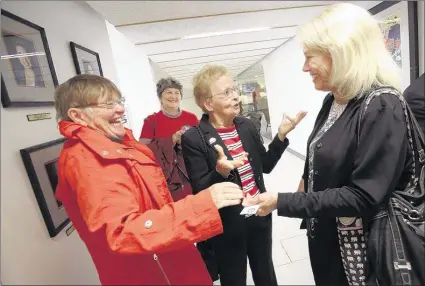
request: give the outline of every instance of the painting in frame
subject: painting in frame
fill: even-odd
[[[44,28],[7,11],[2,9],[1,12],[1,34],[0,51],[2,64],[1,67],[1,99],[3,107],[42,106],[54,105],[54,91],[58,84],[57,78]]]
[[[67,139],[61,138],[55,140],[20,150],[21,156],[33,190],[42,215],[50,237],[55,237],[70,221],[66,212],[61,202],[55,199],[55,195],[56,187],[58,183],[58,159],[64,143]]]
[[[100,57],[98,53],[73,42],[70,42],[70,46],[73,59],[75,67],[77,74],[93,74],[103,76],[103,73],[100,60]]]
[[[397,64],[401,69],[401,88],[403,90],[413,82],[419,75],[418,25],[417,5],[417,1],[384,1],[369,10],[379,22],[385,38],[387,48]]]

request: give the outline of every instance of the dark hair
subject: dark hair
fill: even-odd
[[[157,86],[157,94],[158,98],[161,98],[163,91],[168,88],[174,88],[179,90],[181,95],[182,96],[183,96],[182,91],[182,86],[179,81],[171,77],[167,77],[169,78],[164,78],[159,80],[157,83],[156,88]]]

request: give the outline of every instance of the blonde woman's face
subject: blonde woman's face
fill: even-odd
[[[308,72],[311,76],[316,90],[327,91],[331,91],[328,83],[332,67],[332,60],[330,55],[324,53],[319,51],[312,51],[304,48],[305,61],[302,69],[304,72]]]

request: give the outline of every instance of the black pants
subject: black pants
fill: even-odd
[[[332,285],[345,286],[349,285],[345,274],[339,247],[339,243],[336,226],[335,219],[320,219],[316,226],[316,231],[312,232],[314,237],[308,237],[308,242],[310,261],[316,286],[327,286]]]
[[[237,231],[228,230],[213,239],[214,250],[220,274],[220,282],[222,286],[245,286],[247,273],[247,258],[248,256],[254,282],[256,286],[277,286],[277,282],[272,259],[272,217],[271,215],[264,217],[252,216],[248,218],[244,218],[243,225],[233,226]]]

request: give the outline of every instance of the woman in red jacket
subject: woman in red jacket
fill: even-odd
[[[102,284],[127,285],[211,285],[212,281],[194,243],[222,233],[222,226],[218,210],[223,207],[240,203],[242,192],[235,184],[218,184],[195,196],[191,195],[178,202],[173,203],[162,172],[149,148],[137,142],[133,137],[130,130],[124,128],[120,120],[124,112],[123,101],[120,92],[112,82],[102,77],[93,75],[78,75],[59,86],[55,94],[55,105],[61,134],[67,138],[59,159],[59,180],[56,192],[57,199],[62,202],[70,219],[86,245],[96,267]]]
[[[187,129],[198,124],[198,119],[195,114],[181,109],[180,105],[182,97],[182,85],[175,79],[170,77],[161,79],[157,82],[157,95],[161,104],[161,110],[148,116],[144,121],[144,123],[139,141],[143,144],[147,144],[154,154],[163,170],[172,198],[177,201],[192,193],[191,187],[185,167],[181,149],[181,136]]]

